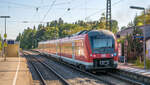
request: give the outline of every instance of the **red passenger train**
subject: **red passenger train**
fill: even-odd
[[[58,58],[70,64],[73,64],[80,67],[82,69],[91,70],[108,69],[112,69],[117,68],[118,62],[117,46],[117,42],[115,37],[113,33],[109,31],[105,30],[94,30],[88,31],[84,30],[84,31],[79,32],[71,36],[60,39],[53,40],[40,42],[38,44],[38,48],[37,50],[41,53],[49,55],[51,55],[51,57]]]

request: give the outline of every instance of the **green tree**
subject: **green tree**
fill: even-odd
[[[128,56],[131,58],[137,59],[139,57],[140,59],[144,59],[142,58],[143,54],[142,56],[143,52],[143,41],[139,38],[134,38],[134,36],[143,36],[143,33],[141,29],[137,28],[135,28],[132,34],[128,35],[127,35],[126,39],[128,40],[128,48],[127,46],[128,50]]]
[[[2,41],[2,38],[0,33],[0,41]]]
[[[99,25],[98,29],[106,29],[106,18],[104,13],[102,13],[101,16],[102,16],[99,21],[99,24],[98,27]]]
[[[33,39],[33,35],[32,30],[31,28],[27,28],[27,30],[26,28],[22,34],[22,38],[20,44],[21,42],[21,48],[27,49],[31,49],[32,48],[32,44],[33,40],[31,39]]]
[[[33,28],[29,28],[28,26],[28,28],[24,30],[22,34],[20,32],[16,39],[16,41],[21,41],[21,46],[23,49],[27,49],[36,48],[38,46],[38,42],[43,41],[50,40],[58,38],[60,38],[64,37],[69,36],[83,30],[101,29],[105,29],[105,16],[103,15],[101,19],[99,20],[101,21],[93,21],[85,22],[82,20],[78,20],[77,22],[73,23],[64,23],[64,22],[61,17],[57,20],[54,20],[50,22],[47,23],[46,26],[45,26],[41,24],[38,25],[37,30],[35,26]],[[113,30],[114,28],[113,32],[116,33],[117,31],[118,25],[117,21],[113,20]]]
[[[21,33],[20,32],[16,39],[16,41],[20,41],[22,37]]]
[[[135,24],[138,26],[144,25],[144,18],[146,22],[146,24],[150,24],[150,9],[149,7],[146,11],[146,15],[145,16],[143,11],[139,16],[138,16],[134,18]]]
[[[122,30],[126,29],[127,27],[126,26],[122,26],[121,29]]]
[[[112,32],[116,34],[118,31],[119,30],[118,23],[116,20],[112,20]]]
[[[0,52],[2,49],[2,38],[0,33]]]

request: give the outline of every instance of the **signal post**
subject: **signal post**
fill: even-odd
[[[4,39],[3,46],[3,50],[2,55],[4,55],[4,61],[6,61],[6,51],[5,53],[7,45],[6,37],[7,39],[6,28],[6,18],[10,18],[10,16],[0,16],[0,18],[4,18],[5,20],[5,28]]]

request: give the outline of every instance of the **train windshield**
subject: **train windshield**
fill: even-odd
[[[114,39],[112,38],[91,38],[91,44],[93,53],[113,53],[114,51]]]

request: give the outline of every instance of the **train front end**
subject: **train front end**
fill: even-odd
[[[89,58],[89,62],[92,62],[92,66],[88,66],[85,68],[90,69],[94,70],[93,69],[97,70],[102,69],[113,69],[117,68],[118,62],[117,44],[114,34],[108,31],[104,30],[100,30],[98,31],[92,31],[88,33],[88,39],[86,39],[90,42],[87,42],[88,47],[87,45]]]

